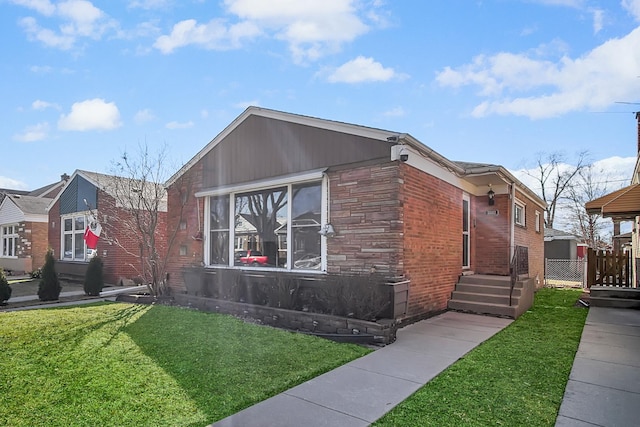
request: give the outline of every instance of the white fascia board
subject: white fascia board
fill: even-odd
[[[247,191],[251,191],[280,186],[289,184],[306,182],[311,181],[321,180],[326,169],[327,168],[322,168],[307,172],[282,176],[274,179],[268,179],[233,185],[212,188],[199,191],[195,193],[195,197],[203,197],[220,195]]]

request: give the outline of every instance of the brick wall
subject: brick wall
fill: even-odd
[[[488,198],[484,196],[474,197],[474,209],[476,224],[475,229],[472,223],[472,235],[476,237],[472,243],[472,257],[473,261],[472,270],[478,274],[509,275],[510,239],[511,230],[510,223],[510,216],[511,200],[508,194],[494,196],[494,205],[488,205]]]
[[[402,240],[403,224],[401,204],[398,196],[401,186],[397,164],[386,163],[381,165],[365,166],[347,170],[329,172],[330,198],[330,221],[336,231],[336,236],[327,240],[327,252],[328,273],[336,274],[377,272],[392,276],[402,274]]]
[[[61,231],[60,208],[60,200],[58,199],[53,206],[49,209],[48,232],[48,248],[53,249],[54,259],[59,260],[61,253]]]
[[[32,260],[32,271],[42,267],[45,261],[45,255],[49,245],[47,237],[48,235],[48,226],[47,222],[27,222],[25,226],[25,233],[31,244],[28,253]]]
[[[447,302],[462,270],[462,191],[455,187],[432,176],[404,164],[399,164],[404,182],[400,195],[403,207],[404,231],[404,272],[410,283],[408,316],[423,316],[428,313],[441,311],[446,309]]]
[[[194,239],[199,231],[203,231],[204,223],[204,197],[198,201],[194,195],[197,191],[201,190],[203,161],[199,161],[177,180],[173,185],[168,188],[168,203],[169,209],[166,226],[169,243],[167,272],[170,276],[169,284],[172,291],[180,293],[186,291],[182,274],[182,266],[201,265],[204,258],[203,241]],[[184,230],[179,226],[182,221],[185,226]],[[185,255],[180,255],[182,246]],[[184,209],[180,208],[184,201]],[[186,200],[182,198],[186,195]]]
[[[535,204],[532,200],[523,193],[516,191],[516,198],[525,204],[525,226],[515,225],[515,244],[518,245],[528,247],[529,265],[529,277],[536,279],[536,285],[538,288],[543,286],[544,282],[544,238],[543,209]],[[540,214],[539,221],[539,231],[536,231],[536,218],[535,213],[537,210]]]

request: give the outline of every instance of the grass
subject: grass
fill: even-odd
[[[482,344],[446,370],[373,425],[379,426],[554,426],[588,311],[574,306],[582,291],[574,290],[540,289],[536,295],[533,308],[509,326]]]
[[[245,323],[232,317],[172,307],[113,304],[96,304],[66,308],[0,313],[0,425],[23,426],[43,425],[54,426],[202,426],[216,421],[369,352],[364,347],[336,343],[313,337]]]

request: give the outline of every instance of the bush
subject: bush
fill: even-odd
[[[52,251],[48,250],[45,257],[45,263],[41,271],[41,277],[38,290],[38,296],[41,301],[53,301],[58,299],[62,288],[55,270],[55,260]]]
[[[91,296],[98,296],[104,286],[103,265],[102,259],[95,255],[89,262],[84,281],[83,285],[85,294]]]
[[[0,269],[0,305],[4,305],[6,300],[7,302],[11,296],[12,292],[12,289],[7,280],[2,269]]]

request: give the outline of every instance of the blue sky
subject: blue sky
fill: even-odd
[[[618,102],[640,102],[640,0],[450,0],[444,1],[314,0],[120,0],[104,1],[0,0],[0,27],[5,41],[0,49],[0,99],[2,159],[0,186],[30,190],[58,180],[60,175],[79,169],[109,173],[113,160],[145,143],[153,149],[167,144],[175,172],[249,105],[408,133],[451,160],[497,163],[513,170],[533,166],[538,153],[562,150],[570,160],[576,152],[586,150],[617,176],[630,178],[638,145],[634,114],[640,107]]]

